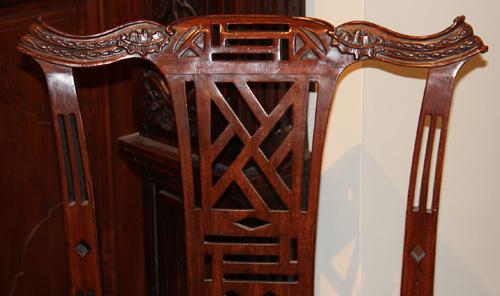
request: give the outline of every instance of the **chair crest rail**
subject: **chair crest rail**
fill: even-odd
[[[337,27],[333,34],[334,44],[341,52],[355,55],[355,59],[370,58],[375,58],[388,62],[404,66],[427,67],[435,67],[453,63],[487,51],[486,47],[478,36],[474,35],[472,27],[466,23],[464,16],[458,16],[450,27],[436,34],[425,36],[414,36],[404,35],[387,29],[378,25],[361,21],[349,22]]]
[[[171,36],[175,34],[169,28],[157,23],[150,21],[139,21],[127,24],[99,34],[88,36],[80,36],[70,35],[59,31],[49,26],[39,18],[35,18],[33,25],[29,28],[29,33],[21,38],[18,48],[23,52],[41,60],[62,65],[76,67],[90,67],[98,65],[111,63],[126,58],[138,56],[143,57],[149,54],[162,52],[170,42]]]
[[[464,16],[457,17],[450,27],[436,34],[425,36],[414,36],[404,35],[375,24],[363,21],[349,22],[336,27],[322,20],[306,18],[278,16],[212,16],[201,18],[188,18],[166,26],[155,22],[143,20],[129,23],[103,33],[89,36],[78,36],[66,34],[56,30],[37,18],[27,34],[21,39],[18,47],[20,51],[39,59],[56,64],[74,67],[88,67],[107,64],[127,58],[143,58],[165,62],[172,61],[179,56],[191,61],[197,58],[214,63],[227,61],[239,53],[249,52],[255,55],[249,62],[256,63],[288,63],[319,60],[336,63],[342,54],[352,56],[356,60],[375,59],[403,66],[420,67],[436,67],[454,63],[487,51],[487,47],[466,22]],[[251,23],[258,23],[269,28],[251,30]],[[269,43],[256,41],[255,45],[241,41],[246,39],[259,40],[270,40]],[[283,52],[283,45],[279,41],[288,43],[287,53]]]

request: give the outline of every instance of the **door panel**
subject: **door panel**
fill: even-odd
[[[35,61],[18,53],[16,47],[19,38],[26,33],[33,20],[33,16],[41,16],[44,21],[59,30],[71,33],[90,34],[136,19],[144,17],[143,1],[135,0],[120,1],[82,0],[69,1],[59,0],[18,1],[2,0],[0,6],[0,161],[0,234],[0,295],[67,295],[70,285],[67,268],[64,221],[62,212],[58,164],[45,78],[40,68]],[[144,251],[142,233],[143,228],[141,188],[139,180],[120,158],[116,152],[116,137],[136,130],[133,113],[133,100],[141,96],[132,90],[139,88],[131,82],[135,72],[140,71],[141,65],[126,63],[114,67],[77,71],[77,82],[81,88],[79,93],[88,137],[92,171],[95,177],[96,206],[101,250],[104,295],[140,295],[145,288],[142,280]]]
[[[76,26],[75,18],[77,11],[74,3],[31,3],[0,8],[0,36],[2,44],[0,52],[0,162],[3,166],[0,170],[0,231],[3,243],[0,243],[0,295],[67,295],[69,284],[65,251],[64,229],[55,145],[48,98],[43,74],[35,61],[20,54],[15,49],[18,41],[32,21],[32,15],[39,15],[55,26],[74,30]]]

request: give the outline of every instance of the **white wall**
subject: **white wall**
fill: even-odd
[[[339,295],[387,296],[399,294],[401,272],[404,220],[410,166],[415,133],[425,80],[426,70],[410,70],[367,61],[362,69],[353,69],[342,82],[337,93],[328,136],[323,174],[319,220],[316,280],[316,295]],[[469,23],[490,47],[490,52],[473,60],[467,65],[454,93],[445,162],[439,219],[435,295],[500,295],[500,220],[496,214],[500,208],[500,195],[496,185],[500,179],[500,132],[500,100],[495,87],[500,81],[500,56],[495,53],[500,46],[500,18],[496,15],[500,9],[500,2],[492,0],[353,0],[349,1],[307,0],[307,15],[324,19],[336,25],[349,20],[365,19],[403,33],[421,35],[434,33],[450,25],[454,17],[465,14]]]

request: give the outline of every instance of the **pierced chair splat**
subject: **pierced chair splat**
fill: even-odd
[[[428,68],[429,72],[417,132],[409,188],[401,295],[432,295],[438,207],[448,118],[455,78],[463,63],[488,49],[461,16],[451,27],[435,35],[416,37],[399,34],[369,22],[357,21],[335,27],[323,20],[278,16],[211,16],[186,18],[167,26],[148,21],[137,21],[94,36],[72,36],[56,31],[37,19],[19,45],[19,50],[35,58],[44,70],[49,88],[60,163],[71,278],[74,296],[89,291],[100,296],[100,268],[91,173],[83,126],[71,68],[101,66],[132,57],[147,60],[156,66],[167,82],[170,93],[179,150],[185,222],[187,289],[189,295],[313,295],[315,247],[321,164],[328,119],[338,78],[344,69],[358,61],[373,59],[402,66]],[[265,84],[279,85],[274,102],[262,102],[257,88]],[[423,163],[422,188],[433,182],[433,190],[417,190],[418,163]],[[432,175],[430,161],[433,145],[438,145],[437,164]],[[425,122],[430,121],[430,131],[426,147],[421,146]],[[308,104],[309,93],[314,90],[317,94],[316,105]],[[308,129],[307,114],[315,114],[313,130]],[[188,98],[194,90],[194,111],[188,108]],[[229,144],[238,147],[233,155],[225,152]],[[433,136],[439,129],[440,139],[433,144]],[[221,128],[214,129],[214,120],[224,123]],[[431,208],[425,209],[428,197],[432,196]],[[426,149],[425,158],[420,160],[420,149]]]

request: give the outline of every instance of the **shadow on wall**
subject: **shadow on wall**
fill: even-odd
[[[360,173],[359,166],[360,145],[356,145],[322,173],[321,194],[319,205],[317,248],[316,271],[316,293],[327,296],[342,295],[352,295],[356,290],[360,280],[359,241],[359,229],[360,187],[357,181]]]
[[[445,241],[439,240],[439,233],[438,233],[436,266],[435,281],[435,295],[472,296],[470,295],[481,296],[493,296],[498,295],[486,290],[485,285],[483,281],[474,269],[474,267],[465,262],[455,250],[452,245],[450,245]],[[459,280],[448,275],[450,270],[459,270],[462,275]],[[446,283],[446,281],[452,282],[453,284]],[[465,281],[460,279],[464,278],[468,279]],[[438,263],[446,263],[445,265]]]
[[[321,296],[334,296],[361,295],[361,291],[365,288],[361,286],[362,267],[372,271],[376,269],[380,272],[377,276],[378,286],[362,295],[398,295],[400,286],[403,240],[402,234],[404,227],[404,223],[393,223],[388,227],[382,228],[376,233],[363,233],[362,243],[371,247],[368,255],[377,256],[377,260],[366,260],[360,261],[361,245],[360,219],[361,205],[360,186],[352,180],[359,180],[353,176],[360,176],[360,154],[364,154],[363,163],[373,174],[375,181],[385,193],[389,192],[394,194],[380,195],[376,192],[368,193],[364,198],[373,200],[371,202],[383,203],[386,211],[375,213],[368,218],[375,222],[382,219],[389,213],[393,216],[399,216],[399,221],[404,221],[405,209],[406,204],[398,200],[386,200],[398,194],[396,188],[381,166],[362,149],[360,144],[350,150],[331,166],[323,172],[320,205],[317,253],[321,254],[321,258],[317,258],[316,267],[317,286],[316,293]],[[376,266],[364,266],[375,263],[379,260],[385,264]]]
[[[368,153],[361,151],[361,146],[357,145],[323,172],[321,191],[329,194],[322,194],[320,201],[318,237],[316,267],[316,292],[318,296],[377,295],[399,295],[400,289],[404,223],[406,204],[406,196],[397,199],[397,189],[383,169]],[[474,295],[489,295],[482,282],[473,269],[453,251],[453,247],[438,239],[437,268],[435,283],[437,295],[469,296]],[[362,241],[365,249],[369,246],[369,252],[363,255],[373,257],[360,259],[361,243],[359,218],[360,212],[360,187],[354,182],[352,176],[359,174],[359,153],[364,155],[364,167],[374,173],[373,177],[385,194],[381,195],[376,192],[367,192],[363,198],[384,204],[385,212],[372,213],[368,219],[376,223],[387,215],[391,215],[394,221],[375,233],[363,233]],[[461,270],[462,278],[468,278],[467,282],[459,281],[452,285],[440,285],[441,280],[453,281],[452,277],[448,279],[446,270]],[[362,267],[363,269],[363,283],[368,282],[366,286],[361,286]],[[447,266],[441,266],[438,262],[446,262]],[[364,274],[368,272],[378,274]]]
[[[359,143],[322,172],[321,194],[319,209],[316,268],[316,294],[321,296],[350,295],[399,295],[400,291],[401,271],[406,203],[406,190],[402,196],[394,182],[384,170],[384,166],[380,164]],[[437,295],[489,295],[477,274],[446,242],[440,242],[438,237],[437,269],[435,283]],[[364,67],[375,68],[403,77],[426,80],[428,70],[405,68],[375,61],[363,62]],[[478,67],[484,67],[487,63],[478,56],[465,64],[457,78],[457,84],[470,72]],[[360,185],[361,167],[370,173],[371,182],[378,184],[369,192],[363,191],[362,198]],[[447,277],[447,270],[458,270],[463,271],[461,278],[468,278],[467,284],[460,282],[440,286],[440,280],[454,281]],[[387,214],[391,223],[383,222],[377,232],[362,233],[360,219],[364,219],[363,223],[387,220]],[[369,217],[361,217],[361,197],[366,206],[372,203],[384,204],[384,211],[369,211]],[[386,143],[388,149],[394,149],[394,143]],[[410,163],[414,151],[408,151]],[[414,139],[416,126],[410,137]],[[440,266],[439,262],[446,262],[447,266]],[[411,171],[407,170],[408,178]],[[448,291],[441,291],[444,287]],[[332,118],[333,124],[336,118]],[[362,253],[361,240],[363,245]]]
[[[331,164],[323,163],[319,203],[315,279],[315,294],[328,296],[343,295],[351,295],[359,285],[360,278],[359,243],[359,231],[360,185],[359,181],[360,171],[360,151],[359,140],[353,139],[346,141],[355,141],[351,147],[343,145],[347,151]],[[345,133],[345,128],[353,128],[348,125],[341,126],[337,121],[335,109],[339,108],[339,100],[348,100],[361,98],[342,97],[337,94],[342,86],[344,78],[356,71],[360,71],[363,63],[358,63],[349,67],[343,72],[338,81],[331,112],[325,142],[325,149],[335,148],[328,144],[332,142],[329,137],[336,141]],[[325,160],[327,154],[333,152],[325,150]],[[354,134],[360,134],[357,129]]]

